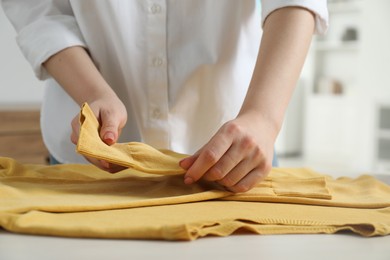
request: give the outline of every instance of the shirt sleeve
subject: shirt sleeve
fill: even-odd
[[[315,34],[323,34],[327,31],[329,23],[329,18],[327,6],[327,0],[262,0],[262,25],[264,25],[264,22],[269,14],[276,10],[280,8],[291,6],[295,6],[305,8],[311,11],[315,14],[315,19],[316,23],[315,28]]]
[[[47,59],[56,53],[66,48],[73,46],[86,46],[70,5],[69,1],[57,0],[0,0],[6,15],[17,32],[17,43],[25,57],[31,65],[36,76],[42,80],[47,79],[49,75],[42,65]]]

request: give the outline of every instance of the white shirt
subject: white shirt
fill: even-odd
[[[158,148],[165,148],[184,153],[191,154],[203,146],[224,122],[235,118],[242,104],[252,76],[261,36],[261,26],[267,16],[274,10],[287,6],[300,6],[311,10],[316,16],[316,33],[322,33],[327,29],[328,19],[326,0],[263,0],[261,11],[259,1],[253,0],[71,0],[2,0],[4,10],[18,33],[17,41],[23,53],[32,66],[38,78],[48,80],[42,107],[41,120],[43,138],[51,154],[59,161],[65,163],[76,163],[85,162],[83,158],[75,152],[75,147],[70,140],[71,129],[70,122],[79,111],[79,107],[46,72],[41,64],[51,56],[66,47],[79,45],[87,48],[93,60],[103,76],[126,106],[128,111],[128,122],[120,138],[120,142],[141,141]]]

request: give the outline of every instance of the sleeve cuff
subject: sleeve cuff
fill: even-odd
[[[64,16],[54,16],[36,21],[21,30],[18,35],[17,40],[22,52],[32,67],[36,76],[41,80],[44,80],[51,77],[42,65],[46,60],[56,53],[69,47],[76,46],[81,46],[86,47],[86,45],[76,22],[72,17]]]
[[[315,30],[315,34],[321,34],[319,35],[325,34],[327,30],[329,25],[329,18],[327,6],[327,0],[314,0],[316,1],[310,0],[262,0],[262,25],[264,25],[264,22],[269,14],[276,10],[284,7],[293,6],[305,8],[311,11],[315,14],[315,23],[316,21]]]

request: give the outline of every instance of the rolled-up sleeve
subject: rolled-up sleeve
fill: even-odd
[[[262,0],[262,25],[269,14],[278,9],[285,7],[293,6],[305,8],[309,10],[315,14],[315,18],[316,22],[315,31],[316,34],[324,34],[327,30],[329,22],[329,19],[327,5],[327,0]]]
[[[86,46],[79,28],[72,12],[69,1],[57,0],[2,0],[1,3],[5,13],[17,32],[17,42],[21,50],[25,57],[31,65],[36,75],[39,79],[43,80],[49,77],[47,72],[42,65],[49,57],[62,50],[72,46]]]

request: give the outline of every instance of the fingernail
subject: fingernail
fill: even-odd
[[[185,177],[184,182],[185,184],[189,185],[194,183],[193,179],[189,177]]]
[[[113,143],[115,140],[115,136],[112,132],[109,132],[105,133],[105,134],[103,138],[104,138],[104,141],[111,143]]]
[[[99,160],[101,164],[101,166],[108,169],[110,166],[110,165],[107,161],[103,160]]]

